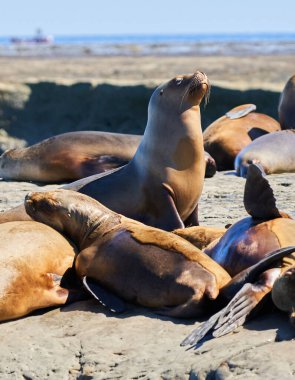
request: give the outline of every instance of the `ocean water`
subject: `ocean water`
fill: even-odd
[[[53,36],[53,40],[51,43],[39,44],[28,41],[35,36],[22,36],[0,37],[0,56],[62,56],[105,55],[176,55],[180,54],[189,55],[271,55],[295,54],[295,33],[275,33],[245,34],[201,34],[157,35],[101,35]],[[23,40],[19,43],[15,44],[11,43],[11,37],[17,37]]]

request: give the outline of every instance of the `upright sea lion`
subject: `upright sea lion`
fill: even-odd
[[[36,309],[63,304],[67,301],[69,291],[60,286],[59,280],[66,270],[71,267],[73,262],[76,251],[75,247],[65,238],[59,233],[50,227],[40,223],[32,221],[13,222],[0,224],[0,248],[1,252],[0,259],[0,276],[1,280],[0,303],[0,321],[3,321],[20,317],[25,315]]]
[[[140,143],[142,136],[138,135],[124,134],[94,131],[81,131],[79,132],[70,132],[51,137],[29,147],[7,150],[0,157],[0,177],[5,180],[24,181],[34,181],[48,183],[55,183],[72,181],[103,172],[125,165],[132,159]],[[216,172],[216,165],[214,159],[205,151],[205,158],[206,166],[205,177],[212,177]]]
[[[283,91],[280,98],[278,110],[279,116],[279,120],[282,129],[295,129],[295,74],[287,82]]]
[[[216,160],[217,170],[228,170],[233,169],[235,158],[239,152],[253,140],[269,132],[272,132],[280,130],[280,126],[278,122],[272,118],[266,115],[254,112],[256,106],[252,104],[246,104],[234,108],[208,126],[203,133],[205,150]]]
[[[182,227],[187,224],[195,225],[198,223],[197,216],[197,204],[202,191],[204,179],[205,167],[203,141],[200,120],[200,102],[209,90],[209,83],[206,75],[200,72],[189,75],[181,75],[158,87],[151,96],[148,109],[148,121],[143,138],[132,160],[125,166],[112,171],[85,178],[68,185],[64,188],[78,191],[96,199],[112,210],[134,219],[141,221],[149,225],[168,230]],[[25,213],[23,207],[0,214],[0,222],[22,218],[28,218]]]
[[[12,149],[5,152],[0,156],[0,177],[7,180],[28,181],[35,181],[49,183],[54,183],[72,181],[109,170],[126,164],[133,156],[143,136],[114,133],[91,131],[65,133],[49,138],[29,147],[20,149]]]
[[[295,172],[295,129],[289,130],[279,131],[262,136],[257,139],[244,148],[237,156],[235,160],[235,169],[238,176],[246,177],[249,165],[252,163],[259,163],[263,168],[266,174],[271,174],[289,172]]]
[[[26,196],[25,205],[28,214],[36,220],[49,225],[69,237],[78,247],[79,253],[75,262],[75,271],[81,279],[85,277],[84,282],[94,295],[105,304],[109,306],[109,301],[105,291],[113,293],[125,300],[148,307],[160,309],[159,313],[175,317],[187,317],[196,316],[204,312],[210,304],[217,296],[222,287],[229,282],[230,278],[226,271],[201,251],[185,240],[172,233],[147,226],[111,211],[95,200],[83,194],[67,190],[58,190],[50,192],[31,193]],[[99,287],[103,286],[103,296]]]

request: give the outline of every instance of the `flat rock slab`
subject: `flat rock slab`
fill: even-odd
[[[293,379],[295,375],[294,346],[295,330],[288,325],[288,316],[273,309],[256,318],[235,333],[215,340],[208,340],[196,349],[186,350],[178,345],[195,326],[195,321],[187,321],[167,318],[155,315],[145,308],[135,308],[130,305],[130,310],[118,316],[114,316],[93,300],[76,303],[59,309],[43,311],[22,319],[0,324],[0,379],[128,379],[276,379]],[[242,202],[245,179],[234,177],[232,172],[223,172],[206,181],[200,205],[200,219],[202,224],[221,226],[234,222],[246,215]],[[295,217],[294,196],[295,174],[269,176],[279,208]],[[30,183],[2,182],[0,184],[1,197],[0,208],[4,210],[18,204],[29,191],[54,189],[59,185],[41,186]]]

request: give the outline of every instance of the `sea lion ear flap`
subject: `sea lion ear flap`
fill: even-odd
[[[90,278],[85,276],[83,279],[83,284],[86,289],[90,292],[95,299],[96,299],[104,306],[114,313],[121,313],[125,311],[126,309],[125,303],[119,298],[112,293],[107,290],[103,288],[95,281]]]
[[[252,104],[246,104],[234,108],[226,113],[225,115],[230,119],[238,119],[243,117],[256,110],[256,105]]]
[[[265,177],[265,173],[261,165],[257,164],[251,164],[248,168],[247,176],[244,193],[244,206],[247,212],[252,218],[257,219],[264,220],[268,220],[282,217],[282,216],[276,206],[276,200],[273,194],[273,191]]]

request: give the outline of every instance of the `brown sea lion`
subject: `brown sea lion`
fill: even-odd
[[[205,169],[204,152],[200,119],[200,103],[209,90],[209,83],[206,75],[200,72],[189,75],[181,75],[158,87],[153,93],[149,103],[148,112],[148,121],[143,138],[132,160],[125,166],[112,171],[85,178],[65,186],[66,189],[75,190],[95,198],[112,210],[150,225],[167,230],[181,228],[185,225],[198,225],[197,214],[197,206],[203,187]],[[28,219],[23,206],[3,213],[0,217],[0,221]]]
[[[226,271],[201,251],[182,238],[172,233],[147,226],[118,214],[108,209],[98,202],[88,196],[67,190],[58,190],[50,192],[31,193],[26,196],[25,206],[29,215],[36,220],[49,225],[72,239],[80,251],[75,262],[75,270],[80,278],[87,276],[86,284],[98,299],[102,299],[100,286],[127,301],[153,308],[157,308],[159,313],[175,317],[187,317],[196,316],[204,312],[210,304],[217,296],[220,290],[231,278]],[[104,299],[103,303],[108,304],[108,300]]]
[[[71,267],[73,262],[76,251],[75,247],[65,238],[59,233],[50,227],[40,223],[32,221],[22,221],[5,223],[0,225],[0,248],[1,252],[0,259],[0,306],[0,321],[3,321],[20,317],[25,315],[37,309],[64,304],[67,300],[70,292],[60,286],[60,278],[67,269]]]
[[[229,170],[234,168],[234,160],[238,153],[253,140],[269,132],[272,132],[280,130],[280,126],[278,122],[272,118],[266,115],[254,112],[256,106],[252,104],[246,104],[234,108],[207,127],[203,133],[205,150],[216,160],[217,170]]]
[[[282,129],[295,129],[295,75],[293,75],[288,81],[285,86],[280,98],[278,110],[279,116],[279,120]]]
[[[252,217],[243,219],[229,228],[221,238],[214,239],[212,229],[208,231],[207,241],[209,245],[203,251],[225,268],[234,278],[222,291],[222,295],[229,300],[237,293],[229,305],[211,319],[186,342],[197,342],[194,338],[201,339],[200,334],[204,327],[215,328],[214,336],[220,336],[232,331],[244,323],[247,316],[266,295],[271,292],[275,281],[291,267],[295,266],[295,254],[285,257],[278,263],[274,263],[270,266],[266,267],[261,264],[273,251],[283,249],[289,246],[295,246],[295,221],[286,214],[277,209],[275,200],[271,187],[263,175],[262,169],[256,165],[250,165],[245,188],[244,200],[245,208]],[[242,276],[251,273],[252,278],[251,282]],[[255,276],[252,268],[256,268]],[[213,238],[210,240],[210,233]]]
[[[51,137],[29,147],[7,150],[0,157],[0,177],[5,180],[24,181],[34,181],[48,183],[68,182],[76,180],[113,169],[127,164],[133,157],[140,143],[142,136],[138,135],[124,134],[94,131],[81,131],[79,132],[70,132]],[[216,165],[214,159],[205,151],[205,161],[206,165],[205,176],[207,178],[213,177],[216,172]]]
[[[35,181],[49,183],[54,183],[72,181],[109,170],[126,164],[133,156],[143,136],[114,133],[91,131],[65,133],[52,137],[29,147],[20,149],[12,149],[5,152],[0,156],[0,177],[6,180],[29,181]]]
[[[226,299],[230,301],[227,306],[215,314],[207,321],[203,323],[183,340],[182,346],[188,345],[195,346],[208,334],[212,334],[213,337],[219,337],[227,334],[233,331],[238,327],[244,324],[247,316],[264,298],[267,294],[271,292],[275,282],[291,263],[294,267],[295,261],[295,246],[290,246],[271,253],[259,262],[251,267],[241,272],[232,279],[220,292],[220,297],[216,300],[216,304],[223,298],[221,302]]]
[[[224,268],[232,276],[234,276],[243,270],[255,264],[271,252],[286,246],[295,245],[295,220],[291,219],[289,215],[277,209],[276,202],[273,192],[269,184],[264,175],[262,168],[257,165],[250,165],[244,191],[244,205],[246,210],[250,216],[242,219],[232,225],[228,229],[200,226],[174,230],[173,232],[189,241],[207,254]]]
[[[275,132],[260,137],[252,142],[242,150],[237,156],[235,160],[235,169],[238,176],[246,177],[249,165],[252,163],[259,163],[263,168],[266,174],[271,174],[289,172],[295,172],[295,129],[287,130]]]

